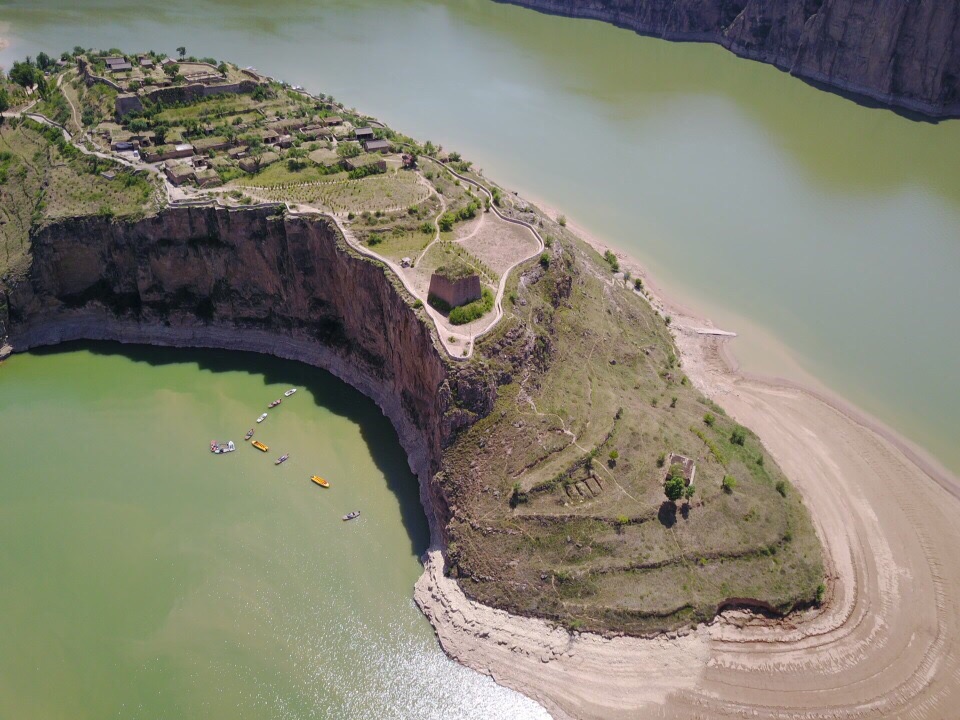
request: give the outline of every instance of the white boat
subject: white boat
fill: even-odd
[[[284,393],[284,396],[288,397],[294,394],[297,390],[296,388],[292,388]]]
[[[267,417],[268,415],[267,413],[263,413],[262,415],[258,417],[256,421],[258,424],[263,422]]]
[[[211,451],[215,454],[222,454],[235,451],[236,447],[233,441],[228,441],[225,445],[214,441],[211,444]]]

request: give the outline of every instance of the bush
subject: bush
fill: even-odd
[[[722,490],[728,494],[732,494],[732,493],[736,486],[737,482],[735,478],[727,474],[722,481]]]
[[[731,443],[742,446],[744,446],[746,437],[745,429],[743,427],[737,426],[732,431],[730,439]]]
[[[565,216],[566,215],[560,215],[557,219],[558,224],[562,227],[565,227],[567,224],[567,220]]]
[[[826,589],[824,584],[820,583],[817,587],[816,592],[816,600],[817,604],[822,604],[825,596]]]
[[[423,307],[423,303],[421,299],[416,299],[413,304],[413,308],[415,309],[419,309]]]
[[[704,423],[711,427],[715,425],[716,417],[710,412],[706,412],[703,418]]]
[[[492,292],[488,288],[484,288],[480,299],[468,304],[454,308],[450,311],[449,318],[450,322],[454,325],[460,325],[468,323],[478,319],[491,310],[494,304],[494,297]]]
[[[553,244],[553,237],[547,234],[544,238],[544,244],[546,248],[551,248]]]
[[[786,482],[783,480],[777,480],[775,487],[777,491],[782,497],[786,497],[787,489]]]
[[[629,517],[621,514],[617,516],[615,520],[615,524],[620,527],[627,526],[630,522]]]
[[[661,468],[664,466],[666,458],[665,453],[661,452],[658,456],[656,462],[657,467]]]
[[[642,291],[643,289],[643,282],[641,278],[635,278],[634,281],[634,289],[638,291]]]
[[[664,484],[664,492],[668,500],[675,502],[681,498],[685,490],[685,484],[682,477],[669,477]]]
[[[539,263],[544,269],[548,269],[551,261],[549,253],[545,252],[541,254],[539,259]]]
[[[619,272],[619,262],[614,253],[610,250],[606,250],[603,257],[610,267],[613,272]]]

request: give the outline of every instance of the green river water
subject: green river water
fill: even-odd
[[[429,536],[416,485],[391,425],[372,402],[326,373],[300,364],[245,354],[92,344],[15,357],[0,366],[0,579],[0,718],[291,718],[483,718],[546,717],[536,704],[445,658],[411,596]],[[254,419],[288,387],[300,388],[258,426]],[[210,439],[235,440],[238,451],[218,457],[208,452]],[[266,455],[241,442],[249,427],[271,448]],[[308,477],[324,475],[332,488],[317,488]],[[345,523],[341,516],[361,508],[361,518]],[[287,451],[292,457],[278,468],[273,460]]]
[[[782,375],[809,374],[923,446],[954,471],[960,468],[960,122],[920,123],[815,89],[768,66],[741,60],[714,46],[667,43],[594,22],[555,18],[485,0],[171,0],[148,8],[131,0],[0,0],[0,35],[11,41],[0,63],[43,50],[53,53],[75,45],[155,49],[224,57],[358,106],[410,134],[460,150],[498,181],[560,209],[595,234],[641,259],[665,287],[726,328],[742,332],[735,350],[748,369]],[[221,459],[199,451],[221,428],[237,439],[276,387],[264,388],[263,372],[283,383],[317,375],[290,365],[186,353],[122,355],[72,352],[16,358],[0,371],[0,429],[6,442],[2,463],[3,565],[0,636],[15,638],[0,645],[0,716],[159,716],[170,715],[336,717],[519,716],[536,708],[444,660],[409,599],[426,531],[397,441],[375,408],[330,379],[275,418],[300,450],[281,471],[246,450]],[[304,483],[308,459],[344,482],[322,497]],[[355,527],[343,528],[336,517],[358,502],[373,513]],[[330,449],[330,438],[344,437],[342,454]]]

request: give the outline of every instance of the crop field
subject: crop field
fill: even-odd
[[[267,200],[288,201],[300,204],[308,204],[327,212],[342,213],[354,213],[384,211],[406,208],[426,200],[429,196],[429,190],[418,182],[414,173],[399,172],[385,175],[375,175],[357,180],[339,180],[289,186],[285,185],[263,188],[237,181],[237,188],[249,187],[254,194]]]
[[[503,274],[509,267],[534,253],[538,246],[538,242],[531,232],[527,229],[502,220],[493,213],[483,213],[470,231],[456,240],[459,245],[499,275]]]

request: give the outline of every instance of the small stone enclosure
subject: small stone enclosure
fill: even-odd
[[[480,279],[478,273],[465,264],[457,264],[438,267],[431,277],[429,289],[429,296],[433,299],[438,300],[452,308],[467,304],[481,298],[482,293]]]

